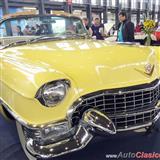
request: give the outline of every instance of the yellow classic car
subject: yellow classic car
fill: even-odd
[[[146,47],[134,44],[121,44],[104,41],[97,41],[89,38],[88,34],[84,27],[80,18],[68,14],[60,13],[55,13],[51,15],[39,15],[31,13],[22,13],[24,14],[9,15],[3,18],[0,22],[0,32],[1,36],[0,41],[0,108],[2,114],[6,117],[16,121],[17,129],[22,146],[26,154],[29,159],[47,158],[56,157],[68,153],[82,149],[97,135],[107,135],[136,130],[150,127],[156,123],[160,116],[160,94],[159,90],[160,86],[159,59],[160,53],[158,48],[150,47]]]

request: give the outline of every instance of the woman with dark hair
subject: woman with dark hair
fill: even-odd
[[[16,29],[17,33],[18,36],[23,36],[24,35],[22,31],[21,32],[21,27],[19,26],[18,25]]]

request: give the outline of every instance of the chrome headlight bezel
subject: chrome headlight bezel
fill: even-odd
[[[49,82],[45,84],[41,87],[40,88],[36,94],[35,98],[38,99],[41,104],[47,107],[53,107],[57,105],[63,101],[67,94],[69,87],[70,89],[70,85],[71,85],[69,80],[57,80],[55,81]]]

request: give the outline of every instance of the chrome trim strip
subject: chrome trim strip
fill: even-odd
[[[122,132],[126,131],[137,130],[141,128],[143,128],[151,126],[153,123],[151,121],[150,123],[138,126],[131,127],[124,129],[117,129],[118,132]]]
[[[159,109],[160,105],[160,101],[155,107],[156,108],[152,108],[152,109],[141,112],[133,113],[125,114],[121,114],[117,115],[116,114],[116,118],[122,118],[126,116],[135,116],[133,115],[137,116],[135,115],[140,115],[144,113],[149,113],[153,111],[158,111],[159,110],[160,112],[160,107]],[[115,117],[115,116],[111,116],[110,118]]]
[[[148,127],[156,123],[160,117],[160,111],[154,119],[152,123],[151,121],[150,123],[139,126],[132,127],[124,129],[119,129],[116,131],[123,132],[123,131],[136,130],[142,128]],[[160,110],[160,109],[159,108],[159,110]]]

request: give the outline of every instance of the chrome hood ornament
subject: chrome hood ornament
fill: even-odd
[[[105,133],[109,134],[107,133],[112,134],[116,134],[116,129],[114,124],[106,115],[99,111],[94,109],[90,109],[88,110],[85,112],[84,112],[82,120],[83,120],[83,124],[84,123],[95,130],[95,131],[99,131],[98,132],[103,134]]]
[[[143,67],[145,68],[139,69],[140,68],[135,68],[135,70],[141,73],[142,74],[143,74],[148,77],[148,76],[152,76],[153,73],[155,68],[155,65],[150,63],[148,63]]]
[[[154,65],[150,64],[152,63],[147,63],[145,66],[145,73],[148,75],[152,75],[152,74],[154,70]]]

